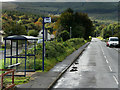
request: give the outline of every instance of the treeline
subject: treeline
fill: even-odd
[[[22,12],[16,11],[12,11],[4,10],[2,13],[2,29],[4,30],[5,34],[5,36],[16,35],[22,35],[20,34],[28,35],[37,36],[40,30],[42,30],[42,20],[43,22],[42,18],[43,16],[32,14],[27,13],[29,14],[27,14]],[[50,24],[46,24],[45,28],[48,28],[48,26],[52,35],[53,32],[53,29],[51,29],[49,28],[53,28],[55,20],[56,22],[58,17],[56,16],[49,16],[52,17],[52,22]]]
[[[96,29],[94,31],[94,36],[100,36],[104,38],[105,39],[113,36],[118,37],[120,38],[120,25],[118,23],[114,23],[104,24],[103,23],[101,24],[97,22],[95,24]]]
[[[71,33],[71,38],[81,38],[88,39],[88,37],[92,35],[93,31],[94,30],[92,21],[91,21],[86,13],[77,12],[73,11],[71,8],[67,8],[60,16],[50,15],[46,16],[52,18],[52,22],[50,23],[46,23],[45,25],[45,29],[47,29],[50,34],[54,34],[55,35],[57,40],[60,41],[62,40],[65,41],[68,39],[70,39],[70,35]],[[16,35],[23,35],[38,36],[39,31],[42,30],[42,23],[43,21],[42,16],[30,14],[29,15],[27,14],[15,11],[4,11],[2,15],[3,22],[2,23],[2,29],[4,30],[5,34],[5,36]],[[71,27],[71,31],[70,33],[70,29]]]

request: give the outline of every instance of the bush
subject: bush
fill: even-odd
[[[70,37],[70,35],[68,31],[66,30],[65,30],[61,32],[58,37],[60,39],[61,37],[63,41],[65,41],[69,39]]]
[[[45,71],[47,71],[51,69],[56,63],[61,61],[65,59],[65,57],[66,57],[72,53],[74,51],[84,44],[85,44],[85,40],[82,38],[74,38],[70,39],[64,42],[51,41],[45,42],[45,55],[46,53],[45,60]],[[42,70],[42,44],[37,44],[36,53],[36,70]],[[31,67],[32,64],[33,63],[28,63],[31,64],[31,65],[28,66]],[[30,60],[29,61],[32,59],[30,58],[29,58]],[[33,51],[28,51],[31,52]],[[33,50],[32,48],[31,50]]]
[[[46,42],[46,49],[45,47],[46,51],[46,55],[47,59],[49,56],[50,58],[59,56],[59,55],[65,51],[65,49],[63,45],[63,44],[60,43],[55,41],[50,41],[52,42]]]
[[[5,48],[5,45],[3,44],[0,46],[3,48]]]
[[[33,30],[29,30],[28,32],[28,36],[33,36],[37,37],[39,33],[37,32],[39,31]]]

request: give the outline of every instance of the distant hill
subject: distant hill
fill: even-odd
[[[4,3],[2,3],[3,11],[6,10],[15,10],[26,13],[39,14],[39,15],[42,14],[58,14],[62,13],[65,9],[70,8],[71,8],[75,11],[88,13],[88,14],[92,19],[96,19],[111,20],[117,20],[117,18],[118,14],[117,16],[118,9],[117,11],[118,5],[118,3],[116,2],[100,2],[102,3],[98,2],[8,2]]]

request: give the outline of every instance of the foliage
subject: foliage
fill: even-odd
[[[113,36],[118,37],[120,38],[120,30],[119,32],[120,28],[120,25],[116,22],[109,22],[101,21],[100,23],[100,19],[99,21],[94,21],[94,25],[96,28],[94,31],[94,32],[93,36],[100,37],[103,39],[104,37],[104,39],[108,39],[108,38]]]
[[[68,12],[65,12],[61,14],[60,19],[60,23],[63,28],[67,30],[69,30],[70,26],[72,26],[73,22],[73,14]]]
[[[82,26],[77,26],[73,29],[75,30],[72,30],[72,36],[74,36],[74,38],[80,38],[84,37],[85,33],[85,28]]]
[[[71,39],[70,39],[64,42],[50,41],[46,42],[45,45],[45,50],[46,48],[45,52],[46,56],[45,54],[45,71],[47,71],[51,69],[56,63],[61,61],[65,59],[65,57],[72,53],[72,52],[76,50],[84,44],[85,44],[85,42],[83,38],[73,38]],[[37,63],[36,67],[37,65],[36,69],[38,70],[41,70],[42,68],[42,63],[41,65],[42,61],[42,44],[37,44],[36,55],[36,65]]]
[[[37,32],[39,31],[33,30],[29,30],[28,33],[29,36],[33,36],[37,37],[39,33]]]
[[[59,41],[58,39],[59,42],[61,38],[64,42],[65,41],[68,40],[70,37],[70,35],[68,31],[66,30],[65,30],[61,32],[58,37]]]
[[[5,24],[3,25],[4,29],[3,29],[5,33],[5,36],[18,35],[26,35],[27,31],[26,33],[25,27],[21,25],[18,23],[17,24],[13,22],[10,22],[9,26],[8,24]]]
[[[25,34],[23,35],[28,35],[28,32],[31,30],[35,30],[34,34],[36,32],[40,32],[38,31],[42,30],[43,23],[42,25],[43,20],[41,16],[40,15],[28,14],[16,11],[9,11],[5,10],[4,12],[3,10],[2,19],[2,28],[5,32],[5,36],[13,35],[17,34],[15,35],[20,35]],[[47,28],[51,35],[52,34],[54,33],[55,35],[56,29],[58,27],[56,27],[56,23],[53,21],[57,21],[57,20],[59,16],[55,17],[57,16],[52,15],[52,19],[53,19],[51,23],[49,24],[45,24],[45,28]],[[32,36],[34,36],[38,35],[36,34],[34,35]],[[55,26],[56,28],[54,28]]]
[[[69,8],[70,9],[68,9],[64,12],[62,13],[59,19],[59,23],[62,27],[63,28],[59,29],[58,30],[59,33],[63,31],[64,29],[68,31],[69,33],[70,31],[70,27],[72,27],[72,36],[73,38],[77,38],[81,37],[87,39],[89,39],[89,36],[92,35],[93,29],[93,25],[92,21],[91,21],[86,13],[82,13],[78,12],[73,13],[73,10]]]

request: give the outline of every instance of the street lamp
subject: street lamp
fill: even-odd
[[[73,27],[70,27],[70,40],[71,38],[71,28]]]

